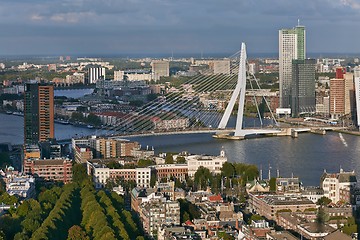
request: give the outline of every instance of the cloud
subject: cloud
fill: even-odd
[[[3,30],[6,39],[0,38],[0,46],[8,46],[4,51],[14,52],[29,51],[40,52],[71,51],[78,52],[95,51],[99,53],[132,52],[169,52],[173,51],[192,52],[211,51],[220,52],[238,48],[240,41],[247,41],[250,49],[257,52],[277,52],[278,30],[295,26],[298,18],[306,26],[308,39],[308,51],[333,51],[333,45],[337,46],[337,51],[350,51],[359,47],[356,40],[360,38],[359,34],[355,30],[360,19],[360,0],[221,0],[70,0],[16,0],[3,0],[0,10],[0,26]],[[353,36],[344,38],[349,32]],[[33,46],[29,49],[29,43]]]
[[[357,10],[360,9],[360,3],[355,0],[341,0],[341,2],[344,6],[348,6],[352,8],[353,9]]]
[[[40,21],[44,19],[44,17],[40,15],[36,14],[34,14],[30,16],[30,19],[34,21]]]

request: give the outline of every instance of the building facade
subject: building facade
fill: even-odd
[[[355,96],[356,108],[357,126],[360,127],[360,67],[358,66],[354,68],[354,82]]]
[[[104,80],[105,78],[105,68],[101,67],[92,67],[88,69],[88,82],[89,84],[93,84],[97,82],[97,80],[102,79]]]
[[[48,140],[50,138],[54,138],[54,92],[53,85],[41,83],[29,83],[25,85],[24,104],[24,144],[36,144],[39,142]]]
[[[158,61],[160,60],[151,62],[153,78],[154,81],[156,81],[160,80],[160,77],[166,77],[170,76],[169,71],[169,62],[167,61]]]
[[[315,112],[315,106],[316,102],[315,95],[315,59],[305,59],[301,60],[292,60],[292,72],[291,95],[291,109],[293,117],[298,117],[300,113],[308,113]]]
[[[53,159],[49,160],[45,159],[43,160],[26,160],[24,163],[24,171],[26,174],[30,174],[34,176],[37,180],[52,181],[61,181],[65,183],[68,183],[72,181],[72,161],[68,159]]]
[[[292,29],[281,29],[279,32],[279,70],[280,92],[280,108],[289,108],[290,106],[291,87],[292,75],[292,60],[302,60],[306,58],[306,47],[305,26],[297,26]]]

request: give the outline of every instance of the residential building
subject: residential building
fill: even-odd
[[[356,175],[354,171],[350,172],[345,172],[341,168],[339,173],[326,173],[326,169],[320,179],[320,186],[324,191],[324,196],[332,200],[334,204],[338,203],[339,201],[345,203],[350,203],[352,190],[354,190],[357,183]]]
[[[212,72],[210,73],[215,74],[230,74],[230,59],[224,59],[222,60],[214,60],[209,62],[209,68]]]
[[[24,104],[24,144],[37,144],[38,142],[45,141],[50,138],[54,138],[54,92],[53,85],[41,83],[28,83],[25,85]]]
[[[107,167],[100,161],[94,160],[92,161],[87,161],[87,171],[88,175],[92,176],[94,184],[96,188],[103,188],[106,184],[109,179],[112,180],[121,179],[125,181],[135,181],[138,187],[150,187],[151,173],[151,168],[145,168],[123,169],[111,169]]]
[[[343,76],[344,76],[345,86],[344,85],[345,89],[344,99],[345,97],[344,106],[345,104],[344,114],[352,116],[352,115],[354,111],[355,100],[354,80],[354,74],[350,72],[346,72]]]
[[[296,212],[298,211],[303,212],[307,209],[316,208],[316,204],[304,197],[297,196],[275,195],[265,194],[261,194],[249,193],[249,208],[254,211],[260,215],[264,216],[270,220],[276,220],[277,213],[283,211],[289,211]]]
[[[350,104],[350,96],[351,96],[350,92],[351,86],[350,81],[348,76],[346,81],[344,77],[345,75],[345,70],[343,67],[340,67],[336,68],[336,76],[334,79],[330,79],[330,110],[331,118],[336,119],[346,114],[347,114],[345,108],[351,109]],[[347,102],[349,106],[345,107],[346,103]],[[348,110],[349,114],[352,110]]]
[[[139,209],[139,215],[144,229],[151,237],[155,234],[162,225],[180,225],[180,205],[178,201],[168,201],[164,199],[153,199],[147,202],[140,204]]]
[[[157,176],[158,181],[159,180],[166,178],[164,179],[171,179],[169,178],[180,179],[181,181],[185,180],[188,175],[188,165],[186,164],[162,164],[160,165],[156,165],[152,167],[156,170],[155,171]]]
[[[65,183],[68,183],[72,181],[72,161],[68,159],[60,158],[62,159],[54,159],[48,160],[50,159],[38,160],[25,160],[24,165],[24,171],[26,174],[30,174],[34,176],[37,180],[52,181],[61,181]]]
[[[199,155],[195,155],[185,156],[186,162],[187,160],[188,170],[188,175],[193,178],[195,174],[199,167],[201,166],[209,169],[212,174],[216,174],[221,173],[221,169],[224,163],[227,162],[227,158],[225,155],[225,151],[221,149],[220,156],[213,156]]]
[[[292,60],[292,72],[291,95],[291,108],[293,117],[298,117],[302,113],[311,113],[315,112],[315,59],[303,59],[299,60]]]
[[[360,127],[360,126],[360,66],[358,66],[354,68],[354,82],[355,88],[354,86],[355,94],[356,112],[357,126]]]
[[[12,176],[9,181],[6,182],[6,192],[10,195],[15,195],[21,198],[25,198],[26,199],[31,197],[35,195],[35,179],[31,176],[26,176],[19,175],[21,176]]]
[[[319,199],[323,197],[324,195],[324,190],[322,188],[318,187],[305,187],[303,191],[301,193],[302,196],[307,198],[313,202],[313,203],[317,203]]]
[[[124,81],[122,80],[131,81],[151,81],[153,76],[150,70],[145,70],[139,69],[141,70],[128,70],[124,71],[118,70],[119,71],[114,71],[114,81]]]
[[[151,64],[152,68],[153,80],[156,81],[160,80],[160,77],[166,77],[170,76],[169,71],[169,62],[167,61],[155,60],[157,61],[152,61]]]
[[[88,70],[88,82],[89,84],[93,84],[97,82],[97,80],[102,79],[104,80],[105,78],[105,68],[103,67],[90,67]]]
[[[279,194],[291,194],[300,193],[300,183],[299,178],[295,178],[293,177],[291,178],[276,178],[276,193]]]
[[[129,156],[133,156],[133,152],[131,152],[135,149],[139,149],[140,147],[139,143],[137,142],[132,142],[128,140],[122,139],[100,138],[99,138],[94,137],[89,139],[89,143],[90,147],[94,149],[94,154],[96,158],[112,158]]]
[[[280,108],[290,108],[291,106],[290,102],[291,96],[292,69],[292,60],[304,60],[306,57],[306,46],[305,27],[299,25],[292,29],[283,29],[279,30],[279,71],[280,93]]]
[[[90,160],[93,159],[93,153],[92,149],[88,146],[83,144],[77,144],[75,145],[74,154],[74,160],[78,163],[85,163]]]

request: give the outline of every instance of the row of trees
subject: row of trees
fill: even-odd
[[[63,191],[60,197],[56,202],[54,207],[41,225],[32,235],[31,239],[66,239],[68,234],[68,230],[75,224],[76,224],[80,221],[81,215],[78,210],[80,205],[79,192],[79,187],[75,184],[68,184],[63,187]]]

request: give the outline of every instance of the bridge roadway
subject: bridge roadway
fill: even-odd
[[[134,137],[153,136],[169,135],[186,134],[195,134],[210,133],[215,134],[221,136],[230,135],[235,132],[235,128],[222,129],[208,128],[203,129],[183,130],[164,132],[166,131],[154,131],[138,133],[129,134],[125,134],[99,135],[99,137],[120,138]],[[343,127],[338,127],[331,126],[327,127],[312,127],[296,128],[292,127],[284,128],[278,129],[280,128],[269,128],[247,129],[243,129],[240,133],[239,138],[245,138],[246,136],[257,135],[263,135],[286,136],[290,136],[289,131],[293,130],[294,131],[299,133],[304,132],[310,132],[315,129],[328,131],[341,130],[347,129]],[[71,139],[63,139],[57,141],[61,144],[66,144],[71,143]]]

